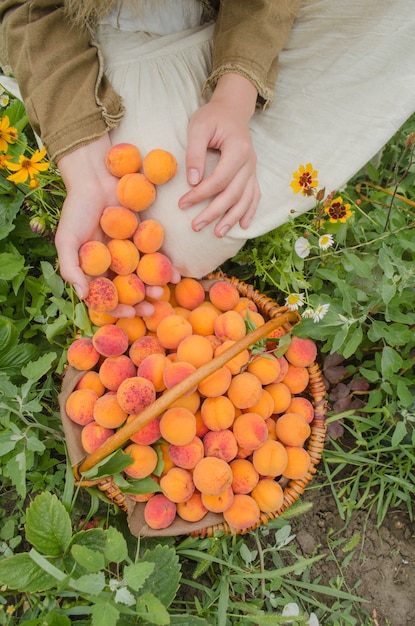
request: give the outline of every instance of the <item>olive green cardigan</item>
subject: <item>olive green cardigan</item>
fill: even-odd
[[[48,151],[49,158],[54,161],[73,150],[92,141],[118,125],[124,113],[122,100],[106,79],[100,51],[93,39],[93,28],[84,28],[69,17],[63,0],[0,0],[1,40],[3,72],[11,71],[17,79],[31,125],[42,139]],[[258,92],[258,102],[265,106],[272,100],[278,71],[278,56],[290,33],[301,0],[201,0],[206,18],[216,20],[214,40],[212,72],[206,83],[212,90],[221,74],[235,72],[246,76],[255,86]],[[70,0],[71,9],[78,4],[82,5],[83,0]]]

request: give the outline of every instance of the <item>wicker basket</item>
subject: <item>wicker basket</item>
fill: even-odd
[[[111,476],[92,481],[84,479],[81,475],[92,468],[109,455],[126,444],[131,436],[168,408],[173,403],[202,380],[224,365],[229,360],[279,327],[283,327],[286,332],[290,332],[301,319],[298,313],[278,304],[249,285],[235,278],[230,278],[220,273],[209,275],[209,281],[220,279],[227,280],[236,286],[241,296],[247,297],[254,302],[266,321],[265,325],[256,329],[170,390],[145,409],[133,420],[123,426],[95,452],[85,457],[80,440],[81,428],[67,417],[65,410],[66,399],[84,373],[70,367],[65,375],[59,400],[62,420],[73,470],[77,485],[97,488],[111,501],[126,512],[131,533],[137,536],[173,536],[185,534],[204,536],[211,536],[217,531],[244,533],[275,518],[294,503],[303,492],[315,473],[323,451],[326,432],[326,392],[319,365],[315,363],[308,367],[309,375],[309,384],[307,392],[314,405],[314,418],[311,424],[311,432],[306,448],[311,458],[311,464],[307,473],[303,478],[296,480],[280,479],[280,483],[283,489],[284,499],[280,509],[271,513],[262,513],[259,521],[255,526],[241,530],[231,529],[221,514],[209,513],[198,523],[190,523],[179,519],[166,529],[154,530],[147,526],[144,519],[144,504],[136,502],[120,491]]]

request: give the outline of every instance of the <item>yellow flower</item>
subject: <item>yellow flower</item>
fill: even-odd
[[[343,199],[340,195],[331,201],[329,205],[325,209],[325,211],[330,218],[330,222],[335,223],[340,222],[344,223],[352,216],[352,212],[350,208],[351,207],[350,203],[343,203]]]
[[[0,151],[7,152],[8,144],[13,144],[17,139],[18,132],[16,128],[10,126],[10,122],[8,116],[4,116],[0,121]]]
[[[0,154],[0,169],[6,169],[8,168],[8,164],[7,161],[13,158],[11,155],[4,154]]]
[[[24,155],[20,155],[18,163],[11,163],[8,165],[8,169],[17,173],[8,176],[8,180],[17,183],[24,183],[29,176],[31,180],[39,173],[46,170],[50,167],[48,162],[40,162],[44,157],[46,153],[46,149],[43,147],[40,151],[36,150],[30,159]]]
[[[298,170],[292,174],[293,178],[292,182],[290,184],[295,194],[301,192],[303,196],[308,196],[313,194],[313,189],[317,187],[318,183],[317,177],[319,173],[313,167],[311,163],[309,163],[305,166],[301,164]]]

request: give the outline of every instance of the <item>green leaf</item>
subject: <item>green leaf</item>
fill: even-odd
[[[128,548],[127,543],[123,535],[114,527],[110,526],[106,531],[106,535],[105,556],[108,562],[120,563],[128,558]]]
[[[139,597],[136,604],[136,613],[150,623],[162,626],[170,624],[170,617],[166,609],[157,597],[148,592]]]
[[[108,602],[98,602],[92,606],[91,615],[92,619],[91,626],[116,626],[120,615],[120,613],[116,607],[112,604]]]
[[[154,479],[149,476],[142,479],[131,479],[127,480],[121,475],[119,474],[114,476],[114,482],[120,489],[123,493],[130,494],[145,494],[155,492],[160,492],[161,490],[159,485]],[[156,470],[153,473],[157,475]]]
[[[36,361],[32,361],[22,368],[22,374],[29,380],[34,382],[38,381],[51,370],[52,364],[57,357],[56,353],[52,352],[51,353],[47,353],[38,358]]]
[[[349,332],[346,344],[343,350],[343,355],[346,359],[352,356],[360,345],[363,339],[363,332],[360,326],[354,329]]]
[[[71,587],[76,590],[82,593],[86,594],[97,595],[103,591],[106,585],[105,577],[104,572],[94,573],[85,575],[71,581]]]
[[[209,623],[205,620],[199,617],[190,615],[170,615],[170,622],[171,626],[208,626]]]
[[[142,591],[150,591],[155,594],[165,606],[169,606],[175,597],[178,590],[181,576],[179,558],[175,550],[166,546],[157,545],[153,550],[147,550],[142,557],[142,561],[146,561],[155,564],[155,568],[152,574],[148,577],[143,586]]]
[[[26,525],[26,538],[39,552],[51,556],[58,556],[65,552],[69,545],[72,536],[71,527],[71,520],[65,508],[55,495],[45,492],[38,495],[33,501],[27,510]]]
[[[26,471],[27,467],[26,458],[26,453],[24,449],[13,456],[13,457],[8,460],[6,466],[10,477],[14,485],[19,496],[23,499],[26,497]]]
[[[382,375],[384,379],[388,379],[391,375],[399,370],[402,366],[403,361],[401,357],[397,351],[389,346],[385,346],[382,351],[381,362],[381,367]]]
[[[24,553],[20,553],[0,560],[0,580],[1,584],[6,585],[11,589],[18,590],[27,593],[34,593],[47,590],[51,588],[55,585],[56,581],[54,577],[47,573],[32,560],[28,554]]]
[[[132,461],[132,457],[121,450],[119,449],[98,463],[92,468],[81,475],[88,480],[112,475],[120,472],[130,465]]]
[[[16,252],[4,252],[0,254],[0,279],[5,280],[11,280],[21,272],[24,268],[25,260],[23,256]]]
[[[393,447],[397,447],[402,441],[405,437],[407,433],[406,427],[404,422],[402,421],[397,423],[391,439],[391,444]]]
[[[0,240],[5,239],[15,228],[14,220],[19,211],[24,198],[23,194],[19,191],[12,191],[12,184],[10,183],[11,196],[6,196],[0,193]]]
[[[77,563],[87,570],[89,572],[97,572],[105,567],[105,560],[103,554],[87,547],[74,544],[71,549],[72,554]]]
[[[124,581],[129,587],[135,591],[139,590],[147,579],[153,572],[155,568],[155,564],[153,563],[143,561],[132,565],[125,566],[123,574]]]

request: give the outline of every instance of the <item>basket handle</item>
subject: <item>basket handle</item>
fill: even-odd
[[[219,369],[238,354],[269,334],[275,329],[288,323],[298,323],[299,319],[298,312],[286,310],[284,312],[271,319],[242,338],[219,355],[203,365],[144,409],[132,420],[123,426],[116,432],[94,452],[87,457],[80,465],[74,466],[73,470],[75,477],[79,479],[81,474],[92,468],[99,462],[122,446],[131,436],[140,430],[156,417],[168,409],[171,404],[198,384],[204,379]]]

